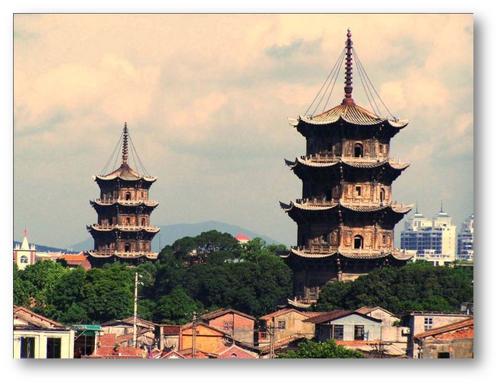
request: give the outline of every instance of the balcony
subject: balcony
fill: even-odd
[[[148,225],[144,226],[132,225],[128,225],[106,224],[108,225],[100,224],[95,224],[91,225],[91,227],[96,230],[101,231],[109,231],[116,230],[125,231],[129,231],[131,232],[145,230],[143,231],[153,232],[157,232],[161,229],[159,227],[155,226]]]
[[[148,206],[155,206],[159,204],[159,202],[155,200],[147,200],[142,199],[136,200],[112,199],[101,199],[97,198],[99,199],[95,199],[96,204],[107,205],[112,205],[116,203],[126,206],[134,206],[142,204],[144,204]]]

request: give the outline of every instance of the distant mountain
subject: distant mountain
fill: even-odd
[[[71,251],[67,249],[53,247],[49,246],[35,244],[36,251],[43,252],[61,252],[68,253]],[[21,245],[22,241],[18,241],[14,240],[13,243],[13,245],[14,249],[16,245]]]
[[[234,236],[241,232],[251,238],[255,238],[258,237],[262,239],[268,244],[275,244],[280,243],[268,237],[239,226],[216,221],[207,221],[203,222],[189,224],[185,223],[178,224],[164,225],[159,226],[161,230],[155,237],[152,245],[153,251],[159,252],[159,243],[161,242],[162,247],[173,243],[178,239],[188,236],[195,236],[207,231],[214,230],[228,233]],[[89,238],[86,240],[70,246],[69,248],[76,251],[89,250],[94,247],[93,240]]]

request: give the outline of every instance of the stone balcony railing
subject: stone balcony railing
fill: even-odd
[[[335,155],[332,153],[325,153],[319,154],[319,153],[299,157],[303,160],[321,163],[328,163],[336,161],[353,162],[360,162],[373,163],[374,161],[379,162],[384,162],[388,161],[392,163],[398,164],[402,164],[401,160],[394,158],[390,158],[386,156],[366,156],[362,157],[340,156]]]
[[[95,202],[99,204],[110,205],[117,203],[121,204],[122,205],[128,205],[132,206],[140,204],[145,204],[150,206],[157,205],[158,205],[159,202],[155,200],[139,199],[132,200],[116,199],[103,199],[97,198],[99,199],[95,199]]]
[[[134,251],[130,252],[120,251],[113,249],[101,249],[97,250],[93,250],[89,252],[93,255],[106,257],[105,256],[117,255],[116,256],[127,258],[136,257],[142,256],[153,257],[157,256],[158,253],[149,251]]]
[[[160,230],[160,228],[156,226],[147,225],[143,226],[135,225],[124,225],[110,224],[106,225],[102,224],[93,224],[92,227],[98,230],[109,231],[117,229],[119,230],[126,231],[136,231],[145,230],[147,231],[156,232]]]

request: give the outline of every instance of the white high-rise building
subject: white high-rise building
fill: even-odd
[[[474,255],[474,251],[473,247],[474,243],[474,216],[472,213],[462,224],[460,231],[458,235],[457,248],[457,258],[461,260],[468,261],[473,261]]]
[[[456,227],[452,222],[452,218],[441,207],[440,211],[433,219],[425,217],[417,210],[412,218],[405,223],[405,227],[401,234],[401,249],[417,254],[415,260],[425,260],[431,262],[436,266],[448,265],[456,260]]]

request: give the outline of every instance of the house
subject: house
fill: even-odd
[[[154,358],[161,359],[184,359],[188,358],[184,355],[176,351],[171,350],[172,351],[165,352],[163,352],[157,357]]]
[[[333,339],[338,342],[343,341],[381,341],[381,327],[382,321],[380,320],[355,311],[343,310],[333,310],[335,311],[326,312],[319,315],[308,318],[304,322],[312,323],[315,327],[315,338],[321,342]]]
[[[401,357],[406,356],[408,342],[409,328],[404,326],[400,326],[400,318],[389,311],[379,306],[371,307],[364,306],[356,310],[356,312],[363,314],[382,321],[381,328],[381,341],[383,344],[383,353],[387,356],[396,356]]]
[[[148,358],[148,354],[146,349],[138,348],[131,346],[121,346],[115,334],[104,334],[99,336],[97,346],[93,354],[86,356],[82,356],[82,358],[89,359],[139,359]]]
[[[473,358],[474,321],[472,317],[442,326],[430,329],[414,336],[414,340],[416,344],[417,357],[426,359],[445,358]]]
[[[452,323],[462,321],[470,318],[469,315],[461,313],[451,313],[429,312],[413,312],[407,315],[409,328],[410,328],[408,340],[408,356],[411,358],[418,358],[418,351],[415,347],[415,342],[414,337],[428,330],[451,324]]]
[[[156,328],[156,336],[159,343],[159,350],[169,350],[178,351],[179,345],[180,331],[182,327],[181,325],[177,325],[159,324]]]
[[[14,342],[13,346],[14,354],[14,358],[22,358],[49,359],[53,358],[72,359],[74,356],[74,331],[57,322],[35,313],[25,307],[14,306],[13,310],[14,328]]]
[[[259,354],[255,352],[234,344],[229,347],[227,347],[218,353],[217,356],[218,359],[259,359]]]
[[[301,338],[313,338],[315,329],[314,324],[305,322],[304,321],[309,318],[321,314],[320,312],[308,312],[299,310],[292,308],[284,308],[263,316],[259,320],[259,327],[258,344],[260,347],[270,345],[271,341],[271,332],[273,339],[272,343],[277,343],[281,341],[292,337]]]
[[[195,348],[195,357],[197,352],[202,352],[215,357],[219,352],[232,345],[233,341],[230,335],[212,326],[202,323],[197,323],[194,328],[192,323],[183,325],[180,330],[178,351],[183,354],[186,355],[192,354],[193,344]]]
[[[62,256],[57,260],[62,260],[66,262],[67,266],[70,268],[78,267],[79,266],[83,268],[84,270],[88,271],[91,267],[91,265],[87,258],[87,256],[83,253],[85,252],[81,252],[76,254],[66,253],[62,254]]]
[[[209,325],[218,329],[231,336],[235,340],[252,345],[254,344],[254,334],[256,319],[249,315],[239,311],[231,309],[219,309],[205,314],[201,316],[201,320]]]
[[[122,346],[133,346],[134,321],[134,317],[129,317],[122,320],[113,320],[103,323],[101,326],[103,334],[112,334],[116,336],[116,342]],[[151,347],[156,344],[155,333],[155,329],[156,325],[152,322],[137,317],[136,320],[137,346],[146,346]]]

